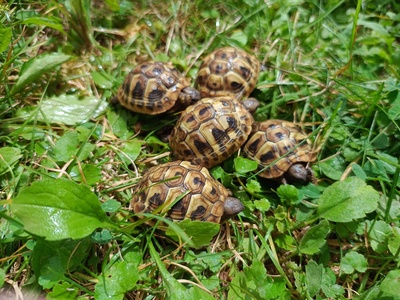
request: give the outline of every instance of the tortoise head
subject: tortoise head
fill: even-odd
[[[225,202],[224,205],[224,213],[221,218],[221,221],[224,221],[228,219],[233,217],[239,213],[244,210],[244,206],[239,199],[232,197],[228,196],[230,197],[227,197]]]
[[[251,97],[242,101],[242,103],[247,110],[252,114],[256,111],[260,104],[260,102],[255,98]]]
[[[180,105],[185,108],[195,103],[201,99],[200,93],[198,90],[191,87],[184,87],[179,95],[179,99]]]
[[[285,177],[289,182],[301,184],[305,185],[309,183],[310,182],[315,183],[315,177],[312,170],[309,166],[306,166],[301,163],[296,163],[291,166],[288,170],[285,175]]]

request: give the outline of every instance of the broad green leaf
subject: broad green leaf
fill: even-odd
[[[318,224],[310,228],[305,234],[302,238],[299,245],[299,249],[300,253],[307,254],[315,254],[319,252],[321,248],[325,245],[326,241],[325,239],[327,235],[330,231],[330,227],[329,222],[325,220],[321,220]]]
[[[101,300],[106,299],[118,300],[119,299],[124,299],[125,293],[131,290],[135,287],[139,277],[139,271],[138,267],[142,260],[142,256],[138,248],[125,254],[122,260],[115,263],[109,268],[103,271],[98,278],[98,282],[95,287],[95,299]]]
[[[366,230],[368,234],[368,239],[373,250],[378,253],[384,253],[388,248],[388,239],[392,234],[392,227],[387,223],[381,220],[375,221],[371,221],[367,220],[360,225],[364,228],[360,228],[359,232]]]
[[[4,174],[12,170],[12,168],[19,160],[22,156],[20,149],[12,147],[4,147],[0,148],[0,175]]]
[[[107,73],[103,72],[94,71],[91,75],[94,82],[97,86],[103,89],[111,89],[112,87],[113,78],[109,75]]]
[[[328,220],[336,222],[350,222],[350,221],[365,217],[366,214],[377,209],[379,197],[379,193],[360,179],[355,177],[350,177],[343,181],[336,182],[329,187],[325,189],[318,202],[318,212],[319,216]]]
[[[396,269],[398,270],[393,270],[389,271],[385,278],[382,282],[380,286],[380,290],[386,294],[391,296],[398,297],[400,294],[400,270]]]
[[[27,231],[50,240],[73,239],[79,239],[89,235],[97,228],[109,227],[114,227],[100,206],[100,202],[96,195],[87,187],[65,179],[59,179],[55,180],[47,179],[46,180],[36,181],[32,185],[22,189],[12,202],[11,206],[11,210],[21,221]]]
[[[70,125],[74,125],[86,122],[91,118],[95,118],[102,114],[106,109],[108,105],[106,101],[93,96],[86,96],[82,98],[78,97],[78,95],[71,95],[61,94],[61,95],[43,99],[40,103],[40,106],[36,108],[28,107],[20,109],[17,113],[18,116],[27,119],[29,119],[34,112],[36,120],[44,122],[63,124]],[[36,109],[40,109],[37,114]]]
[[[344,297],[340,297],[345,293],[345,291],[341,285],[337,284],[336,283],[337,278],[333,271],[328,267],[327,266],[324,270],[321,286],[321,288],[326,297],[330,299],[341,299]]]
[[[347,164],[342,156],[333,156],[332,158],[324,160],[323,162],[319,162],[319,166],[324,175],[334,180],[339,180],[343,174],[347,166]]]
[[[234,30],[232,34],[230,35],[230,39],[236,41],[237,43],[243,47],[247,44],[248,40],[247,36],[246,36],[242,30]]]
[[[62,283],[56,284],[53,288],[51,292],[49,292],[46,296],[46,300],[67,300],[71,299],[72,300],[77,299],[78,292],[78,288],[65,281],[61,282]]]
[[[258,168],[258,164],[256,161],[248,159],[249,158],[244,158],[240,156],[234,158],[234,163],[235,169],[238,173],[243,174],[256,170]]]
[[[321,289],[322,279],[323,277],[324,269],[323,265],[319,264],[312,260],[310,260],[307,264],[305,268],[306,273],[306,277],[307,289],[311,297],[315,296],[320,290]]]
[[[105,202],[102,203],[101,206],[104,211],[113,213],[117,211],[121,206],[121,202],[118,201],[114,199],[110,199]]]
[[[11,94],[14,94],[20,91],[21,89],[26,87],[33,82],[37,80],[44,74],[48,73],[63,63],[71,59],[71,56],[60,53],[46,53],[33,58],[24,64],[20,72],[20,76],[11,91]]]
[[[1,53],[6,50],[9,49],[11,41],[12,35],[12,29],[10,28],[0,28],[0,53]]]
[[[75,181],[84,183],[85,184],[90,186],[94,185],[99,182],[102,178],[101,169],[98,167],[94,165],[88,164],[81,164],[80,166],[76,165],[72,167],[70,172],[69,173],[70,175]]]
[[[366,259],[363,255],[358,253],[354,251],[350,251],[343,257],[340,263],[340,269],[343,273],[347,274],[351,274],[356,270],[359,272],[364,273],[368,267],[368,263]]]
[[[396,260],[399,261],[400,259],[399,255],[400,243],[400,228],[396,227],[394,227],[393,230],[393,236],[390,237],[388,241],[388,246],[389,250],[392,255],[397,255],[397,256]]]
[[[142,141],[135,139],[131,139],[133,140],[129,140],[124,143],[124,147],[122,149],[122,153],[117,152],[122,161],[123,161],[128,165],[132,164],[137,158],[140,154],[143,143]]]
[[[90,240],[87,238],[82,240],[70,240],[70,239],[59,241],[47,241],[42,239],[38,239],[33,249],[32,260],[32,265],[39,283],[42,287],[47,289],[51,288],[64,278],[64,274],[68,271],[72,272],[77,268],[87,256],[87,251],[91,245]]]
[[[209,222],[196,221],[192,221],[187,219],[175,224],[177,224],[190,238],[191,236],[192,246],[196,248],[199,248],[203,246],[209,245],[212,239],[218,232],[220,228],[220,224]],[[168,227],[166,234],[175,240],[179,242],[179,237],[174,230]]]

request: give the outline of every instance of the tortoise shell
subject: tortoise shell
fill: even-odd
[[[219,97],[217,98],[205,98],[187,108],[181,115],[172,131],[169,143],[174,157],[178,159],[187,160],[209,168],[218,164],[227,159],[245,143],[252,129],[253,118],[249,111],[245,108],[244,104],[231,97]]]
[[[251,159],[259,163],[259,169],[263,171],[257,175],[265,178],[274,179],[286,183],[286,176],[289,170],[292,172],[301,172],[299,169],[310,162],[315,161],[316,157],[316,153],[312,151],[311,145],[306,134],[293,123],[282,120],[268,120],[256,124],[248,140],[243,148],[244,155]],[[299,179],[305,183],[313,180],[311,169],[306,169],[305,174],[300,175],[307,178]]]
[[[134,196],[129,204],[135,213],[151,213],[163,204],[162,212],[168,211],[165,216],[175,221],[187,219],[219,223],[227,217],[230,217],[245,209],[238,199],[230,197],[230,191],[226,189],[223,185],[212,177],[206,168],[187,161],[180,161],[178,160],[153,167],[148,170],[134,189]],[[225,215],[227,210],[230,215]],[[180,200],[173,204],[179,198]]]
[[[254,89],[257,82],[260,70],[260,63],[254,56],[240,49],[229,47],[225,47],[215,50],[204,58],[199,70],[195,84],[196,88],[200,91],[201,98],[209,97],[228,96],[232,96],[238,99],[247,98]]]
[[[168,63],[156,62],[144,62],[132,70],[127,76],[118,91],[117,98],[120,104],[124,107],[132,111],[144,114],[153,115],[167,112],[172,112],[183,109],[201,98],[198,91],[189,87],[189,82],[182,76],[178,70]]]

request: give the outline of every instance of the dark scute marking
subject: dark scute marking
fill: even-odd
[[[199,219],[199,217],[203,216],[206,211],[206,208],[203,206],[198,206],[195,211],[192,212],[190,218],[192,219],[190,220],[195,220]]]
[[[214,186],[210,192],[211,195],[216,195],[217,192],[215,188],[214,189]]]
[[[188,122],[193,122],[195,119],[193,115],[192,115],[185,121]]]
[[[231,117],[227,117],[227,122],[229,126],[230,127],[228,128],[233,130],[237,128],[237,120],[235,118]]]
[[[288,152],[289,151],[291,150],[291,146],[289,145],[283,147],[284,151]]]
[[[201,116],[205,114],[205,112],[206,114],[209,109],[210,109],[208,106],[203,108],[199,111],[199,115]]]
[[[260,138],[256,140],[248,146],[249,151],[253,153],[255,153],[257,150],[258,146],[261,141],[261,138]]]
[[[208,147],[208,145],[206,143],[196,140],[194,142],[195,147],[197,148],[200,153],[204,154],[204,152]]]
[[[222,53],[221,58],[225,59],[227,57],[226,53]]]
[[[157,101],[161,99],[163,97],[164,93],[162,90],[156,89],[152,91],[151,91],[148,96],[148,99],[151,101]]]
[[[183,152],[185,157],[186,155],[188,157],[193,155],[193,152],[190,150],[184,150]]]
[[[219,74],[221,70],[223,67],[222,66],[218,64],[216,67],[215,72],[215,74]]]
[[[240,69],[241,72],[243,77],[246,78],[248,78],[250,75],[250,70],[248,68],[241,66]]]
[[[275,157],[274,153],[272,151],[268,151],[268,152],[260,156],[260,158],[261,162],[266,163],[264,162],[268,162],[274,159]]]
[[[221,102],[224,107],[230,106],[229,105],[229,103],[225,101],[223,101]]]
[[[150,205],[153,207],[158,207],[163,203],[163,199],[162,201],[160,193],[155,193],[154,195],[149,198]]]
[[[203,183],[201,179],[199,177],[195,177],[193,180],[193,183],[196,185],[201,185]]]
[[[132,94],[131,94],[133,99],[141,99],[143,97],[143,93],[144,91],[140,83],[141,82],[137,82],[133,90],[132,89]],[[127,96],[129,93],[129,85],[126,85],[126,89],[125,89]]]
[[[285,135],[280,132],[276,132],[275,135],[279,140],[281,140],[285,138]]]
[[[225,131],[217,128],[212,128],[211,132],[216,142],[218,142],[222,139],[223,139],[224,135],[225,137],[226,135]]]
[[[181,176],[183,174],[181,172],[177,171],[176,173],[175,171],[175,176]]]
[[[242,84],[241,84],[237,82],[233,81],[232,83],[231,81],[231,87],[235,90],[243,88]]]
[[[171,210],[178,211],[179,211],[183,212],[186,208],[184,206],[184,202],[181,200],[180,200],[174,204],[171,208]]]

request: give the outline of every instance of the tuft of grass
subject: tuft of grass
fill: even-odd
[[[0,292],[9,297],[14,293],[49,299],[176,299],[398,299],[400,232],[400,147],[399,20],[399,4],[394,0],[346,2],[342,0],[320,1],[182,1],[153,2],[65,0],[60,2],[22,1],[13,0],[0,5]],[[258,57],[263,66],[256,89],[252,95],[262,102],[254,117],[258,121],[275,118],[293,121],[309,133],[319,160],[312,166],[319,185],[281,186],[256,176],[254,164],[238,154],[209,171],[244,203],[245,209],[238,217],[220,226],[195,222],[173,223],[158,216],[145,216],[171,226],[165,233],[138,221],[128,208],[134,186],[151,166],[171,160],[169,145],[162,140],[161,131],[176,121],[177,115],[156,117],[134,114],[109,103],[129,71],[138,63],[147,60],[170,61],[193,82],[204,55],[215,49],[227,45],[243,48]]]

